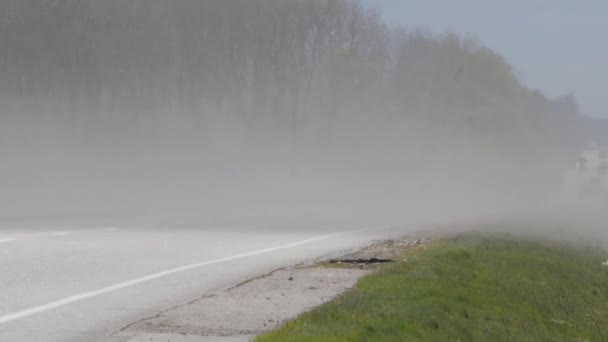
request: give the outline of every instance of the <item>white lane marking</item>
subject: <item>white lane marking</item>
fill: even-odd
[[[0,239],[0,243],[7,242],[17,241],[21,241],[35,239],[39,239],[47,237],[58,237],[72,235],[73,233],[72,232],[64,231],[60,231],[58,232],[50,232],[27,234],[13,234],[14,238],[10,238]]]
[[[8,315],[0,316],[0,324],[2,324],[67,305],[73,303],[136,285],[146,282],[178,273],[210,265],[234,260],[264,254],[285,249],[296,247],[318,241],[330,239],[351,233],[356,233],[356,231],[339,233],[313,238],[275,247],[268,248],[260,250],[207,261],[192,264],[163,271],[95,290],[68,297],[39,306],[16,312]]]

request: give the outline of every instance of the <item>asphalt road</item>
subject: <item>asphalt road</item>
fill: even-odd
[[[126,341],[128,336],[121,335],[120,329],[129,323],[175,305],[190,301],[211,291],[227,287],[277,268],[360,245],[372,240],[411,232],[412,228],[356,227],[276,228],[189,226],[169,228],[95,225],[87,226],[70,225],[45,227],[41,224],[24,228],[0,227],[0,341]]]

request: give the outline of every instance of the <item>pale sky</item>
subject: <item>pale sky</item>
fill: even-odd
[[[525,84],[532,88],[538,88],[551,97],[569,93],[575,93],[583,112],[590,115],[608,117],[608,20],[608,0],[364,0],[369,4],[378,7],[389,22],[411,28],[427,28],[439,33],[448,30],[472,35],[505,57],[514,67]]]

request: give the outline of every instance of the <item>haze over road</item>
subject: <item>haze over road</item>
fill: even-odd
[[[226,287],[281,266],[292,264],[346,248],[354,247],[370,240],[408,232],[407,228],[387,228],[364,230],[356,227],[338,227],[318,229],[261,229],[230,227],[193,227],[167,228],[99,226],[78,227],[66,225],[62,227],[42,228],[0,228],[0,341],[123,341],[129,338],[119,333],[120,328],[131,322],[172,306],[201,296],[215,289]]]
[[[563,89],[579,89],[569,70],[553,66],[549,80],[563,90],[535,89],[517,71],[517,64],[490,47],[501,46],[499,37],[486,43],[457,32],[433,33],[408,21],[387,20],[364,0],[236,0],[230,1],[102,0],[0,0],[0,275],[0,341],[128,341],[128,336],[115,335],[126,324],[284,265],[288,265],[375,239],[446,223],[449,227],[478,226],[487,218],[508,217],[514,222],[496,226],[528,232],[532,220],[540,232],[557,235],[555,227],[592,240],[607,241],[604,224],[608,216],[575,212],[572,224],[567,211],[551,208],[561,195],[564,175],[580,165],[579,153],[592,145],[608,156],[608,119],[584,116],[588,101],[580,105],[576,94],[564,93]],[[504,32],[558,43],[559,49],[543,54],[523,48],[529,61],[573,51],[588,54],[600,39],[571,39],[552,29],[538,37],[517,23]],[[394,16],[404,19],[404,13],[455,14],[437,1],[433,6],[408,4]],[[494,13],[506,19],[528,17],[539,11],[505,3]],[[483,7],[465,6],[467,17],[486,19]],[[595,22],[585,14],[574,10],[578,22]],[[602,65],[590,64],[594,75],[604,75]],[[404,229],[366,230],[361,229],[391,227],[396,223]],[[605,32],[589,26],[590,38]],[[508,214],[524,210],[523,220]],[[588,66],[583,56],[571,63]],[[608,157],[598,170],[608,171]],[[550,68],[553,58],[539,59]]]

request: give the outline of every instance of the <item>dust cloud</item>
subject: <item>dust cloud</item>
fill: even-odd
[[[162,0],[5,0],[0,3],[0,157],[0,217],[6,224],[36,220],[69,220],[83,222],[244,225],[313,226],[339,224],[372,225],[435,222],[503,214],[541,206],[557,197],[561,181],[583,147],[606,136],[607,123],[582,115],[572,94],[553,99],[524,85],[507,61],[474,38],[458,34],[403,29],[387,25],[375,10],[353,0],[240,0],[218,1],[182,0],[174,3]]]

